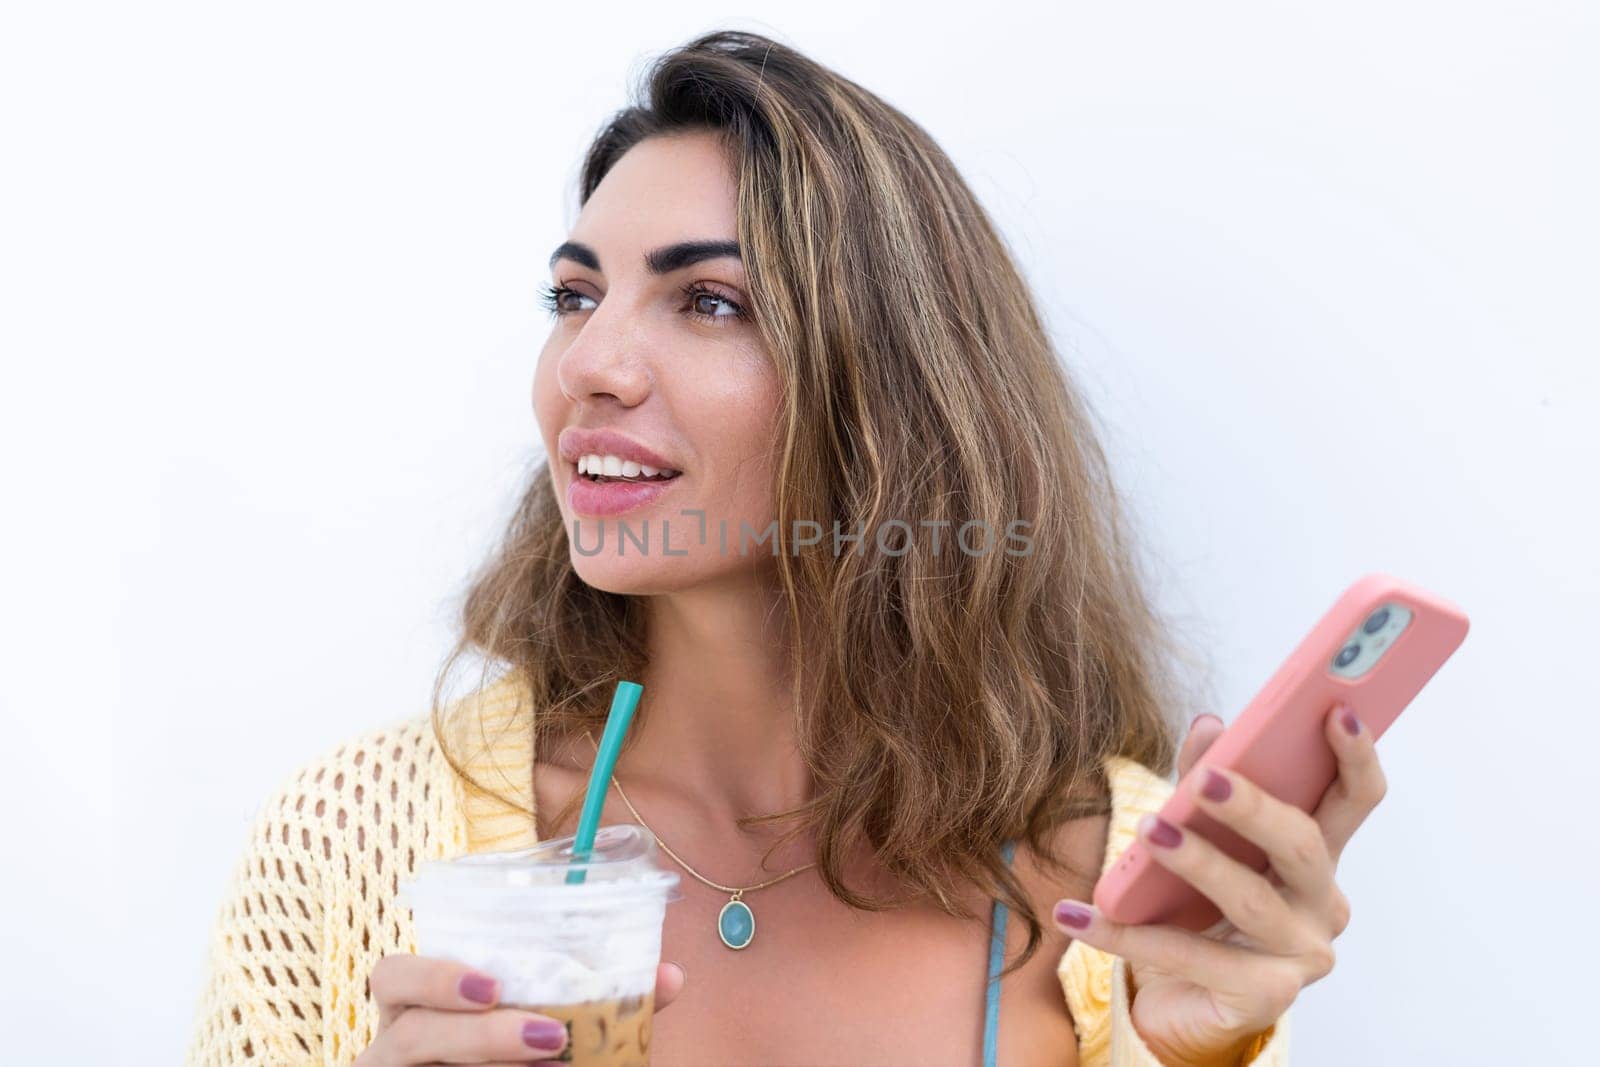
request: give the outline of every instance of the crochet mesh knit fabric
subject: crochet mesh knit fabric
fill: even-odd
[[[463,852],[467,835],[451,811],[455,803],[437,783],[447,769],[425,717],[351,742],[300,769],[260,812],[215,924],[211,949],[213,972],[203,994],[188,1060],[195,1067],[264,1063],[348,1062],[371,1042],[377,1021],[367,976],[387,952],[416,952],[408,909],[392,904],[400,880],[414,873],[420,861]]]
[[[379,1018],[368,978],[377,961],[391,952],[417,952],[410,910],[394,901],[400,886],[424,861],[484,851],[524,848],[535,843],[532,726],[525,689],[511,675],[449,706],[442,717],[452,755],[486,790],[468,786],[441,753],[427,713],[360,735],[297,769],[258,812],[212,925],[206,974],[185,1059],[186,1067],[235,1067],[246,1065],[345,1067],[373,1042]],[[1087,1067],[1161,1067],[1132,1026],[1124,961],[1078,941],[1070,943],[1057,970],[1079,1040],[1080,1063]],[[1113,800],[1104,867],[1132,841],[1139,817],[1160,807],[1173,786],[1133,760],[1108,761]],[[1287,1064],[1287,1015],[1245,1061],[1258,1065]]]

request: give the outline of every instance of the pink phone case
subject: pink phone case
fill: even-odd
[[[1311,812],[1336,777],[1336,760],[1323,734],[1323,718],[1337,702],[1347,703],[1377,739],[1464,640],[1469,619],[1456,605],[1385,573],[1361,578],[1347,590],[1213,746],[1205,752],[1161,810],[1163,819],[1201,834],[1231,856],[1258,871],[1267,869],[1264,852],[1202,813],[1187,790],[1188,779],[1209,764],[1235,770],[1276,797]],[[1135,840],[1097,883],[1092,900],[1105,916],[1122,923],[1171,923],[1192,930],[1204,930],[1223,917],[1214,905],[1190,885],[1152,860],[1142,841]],[[1381,609],[1391,606],[1378,630],[1366,631]],[[1397,633],[1393,628],[1407,611],[1411,617]],[[1366,664],[1360,678],[1346,675]],[[1353,645],[1358,653],[1342,665]]]

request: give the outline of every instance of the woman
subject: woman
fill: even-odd
[[[396,888],[423,861],[570,834],[611,692],[621,677],[645,690],[601,821],[644,822],[683,867],[682,899],[667,910],[652,1059],[655,1064],[1286,1063],[1286,1010],[1301,988],[1328,973],[1349,910],[1333,879],[1334,858],[1383,792],[1369,735],[1348,712],[1328,718],[1341,776],[1313,818],[1268,798],[1238,775],[1212,774],[1203,805],[1274,857],[1273,877],[1259,876],[1149,816],[1221,727],[1204,716],[1177,754],[1171,654],[1140,582],[1101,450],[1005,246],[950,162],[917,125],[855,84],[759,35],[718,31],[666,55],[652,68],[645,105],[618,114],[585,158],[579,220],[551,260],[553,328],[535,373],[533,404],[547,454],[499,550],[466,597],[463,638],[440,673],[431,712],[373,731],[302,767],[263,812],[220,918],[190,1063],[503,1063],[559,1056],[560,1026],[496,1003],[497,983],[452,961],[420,958]],[[1120,928],[1085,905],[1097,876],[1138,833],[1230,919],[1202,935],[1167,927]],[[462,700],[442,699],[451,666],[469,650],[507,669]],[[736,887],[760,919],[756,937],[735,951],[716,918]]]

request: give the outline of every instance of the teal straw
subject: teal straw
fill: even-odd
[[[618,682],[587,787],[573,848],[573,862],[587,861],[591,854],[607,790],[624,738],[642,694],[642,686],[626,680]],[[585,882],[586,869],[568,871],[566,884],[581,884]]]

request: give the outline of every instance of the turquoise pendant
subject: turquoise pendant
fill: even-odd
[[[719,935],[724,943],[731,949],[743,949],[751,943],[755,930],[755,922],[752,910],[739,899],[740,894],[736,893],[730,901],[724,905],[719,914],[718,925]]]

